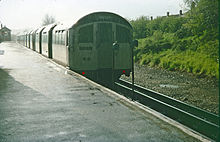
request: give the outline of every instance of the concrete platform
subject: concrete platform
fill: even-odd
[[[168,142],[199,141],[181,130],[158,118],[147,112],[140,110],[140,108],[130,105],[124,100],[107,91],[89,82],[78,74],[68,74],[66,70],[48,59],[33,51],[13,42],[0,43],[0,142],[23,141],[53,141],[92,142],[142,142],[146,141],[155,142]]]

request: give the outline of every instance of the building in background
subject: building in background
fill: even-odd
[[[1,24],[0,33],[0,42],[5,41],[10,41],[11,39],[11,30],[5,26],[3,27]]]

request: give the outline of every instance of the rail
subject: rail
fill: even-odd
[[[219,116],[208,112],[194,106],[185,103],[164,95],[137,85],[131,86],[133,85],[129,82],[121,79],[114,83],[115,90],[122,93],[125,96],[137,101],[142,104],[151,108],[171,118],[192,129],[214,140],[220,139],[218,138],[219,130]],[[134,92],[132,92],[132,87],[134,90]]]

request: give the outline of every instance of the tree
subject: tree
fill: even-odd
[[[200,0],[184,0],[184,2],[187,6],[189,8],[192,10],[194,7],[195,9],[195,7],[198,3]]]
[[[47,14],[44,16],[44,17],[42,25],[44,26],[47,25],[54,23],[56,20],[54,19],[56,18]]]
[[[219,17],[218,10],[218,0],[200,0],[197,4],[196,8],[190,11],[192,12],[188,15],[187,16],[188,21],[184,26],[192,32],[192,34],[197,35],[202,35],[206,29],[209,33],[213,31],[218,31],[218,15]]]
[[[140,17],[135,20],[131,20],[130,22],[133,27],[133,32],[134,38],[140,39],[141,38],[145,38],[146,36],[146,25],[150,22],[149,18],[145,16],[142,16]]]

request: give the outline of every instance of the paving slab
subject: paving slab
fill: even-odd
[[[68,74],[67,71],[43,56],[19,44],[11,42],[0,43],[0,142],[11,142],[15,141],[21,142],[25,141],[30,142],[40,141],[53,142],[67,141],[76,142],[149,142],[185,142],[200,141],[185,133],[179,129],[161,120],[149,113],[141,111],[138,108],[127,105],[119,98],[110,96],[108,91],[103,90],[76,74]]]

